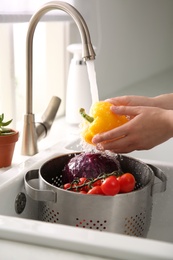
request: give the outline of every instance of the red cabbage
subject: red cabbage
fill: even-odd
[[[95,178],[100,174],[106,173],[110,173],[114,171],[119,170],[119,164],[115,157],[112,157],[106,154],[86,152],[83,152],[70,159],[70,160],[63,170],[63,174],[65,178],[65,182],[70,182],[77,178],[83,177],[90,178]]]

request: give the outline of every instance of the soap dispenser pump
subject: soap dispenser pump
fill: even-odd
[[[81,121],[81,117],[79,113],[79,110],[82,106],[88,113],[92,102],[91,95],[89,79],[87,69],[86,63],[82,58],[82,45],[80,44],[72,44],[67,47],[68,51],[73,54],[73,57],[70,63],[70,64],[67,83],[66,104],[66,121],[70,124],[79,124]]]

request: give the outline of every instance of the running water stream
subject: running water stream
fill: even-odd
[[[94,104],[94,103],[99,101],[98,89],[97,84],[96,76],[95,67],[94,60],[89,60],[87,61],[86,61],[88,73],[90,85],[91,94],[92,100],[92,104]]]

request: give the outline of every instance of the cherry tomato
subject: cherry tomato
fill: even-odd
[[[120,184],[120,191],[121,193],[125,193],[133,191],[135,187],[135,180],[134,176],[130,173],[124,173],[123,175],[117,178]]]
[[[86,181],[87,183],[87,178],[83,177],[82,176],[79,180],[79,184],[77,185],[81,185],[85,183]]]
[[[84,185],[84,184],[88,182],[88,179],[84,177],[81,177],[79,180],[78,186],[82,185],[84,186],[79,188],[79,191],[86,191],[86,193],[89,189],[88,185]]]
[[[78,183],[74,182],[75,183],[71,183],[71,187],[70,191],[78,192]]]
[[[93,187],[97,186],[101,186],[102,182],[102,180],[100,179],[98,180],[93,182],[92,185]]]
[[[82,176],[79,180],[79,182],[77,186],[79,186],[83,185],[86,181],[87,183],[87,178],[83,177]],[[81,191],[86,191],[86,186],[84,185],[84,186],[79,188],[79,187],[78,188],[79,193]]]
[[[63,185],[63,189],[65,189],[65,190],[69,188],[70,188],[71,184],[69,183],[67,183]]]
[[[87,192],[83,190],[82,190],[78,193],[83,194],[87,194]]]
[[[120,184],[116,177],[114,176],[110,176],[104,180],[101,186],[101,188],[104,194],[106,195],[113,196],[117,194],[118,193],[119,193],[120,188]]]
[[[99,195],[104,195],[103,190],[102,192],[101,186],[96,186],[92,188],[88,191],[87,195],[88,194]]]

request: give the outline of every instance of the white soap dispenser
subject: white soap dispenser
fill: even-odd
[[[67,47],[67,50],[72,53],[73,53],[73,57],[70,64],[68,77],[67,84],[66,105],[66,121],[71,124],[79,124],[81,121],[81,116],[79,113],[79,109],[81,108],[85,108],[86,112],[89,113],[89,110],[92,102],[91,95],[90,86],[87,69],[86,62],[82,60],[82,44],[72,44]]]

